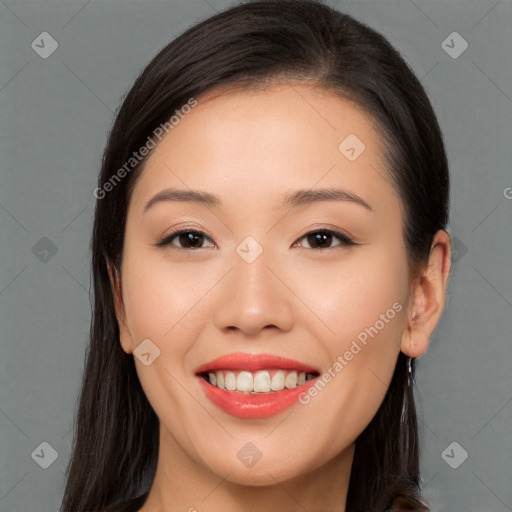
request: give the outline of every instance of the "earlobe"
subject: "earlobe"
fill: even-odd
[[[440,229],[434,236],[427,266],[414,281],[412,286],[411,295],[410,311],[407,326],[402,335],[401,348],[403,353],[413,358],[420,357],[427,350],[430,336],[439,322],[446,300],[446,287],[450,269],[451,249],[450,238],[447,232]]]
[[[126,323],[126,319],[124,305],[122,295],[122,285],[121,278],[116,268],[109,263],[107,265],[111,288],[115,309],[116,318],[118,323],[120,336],[120,342],[123,349],[127,354],[132,354],[132,349],[131,338]]]

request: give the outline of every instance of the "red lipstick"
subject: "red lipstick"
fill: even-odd
[[[197,368],[195,373],[206,397],[222,410],[227,413],[237,417],[246,419],[255,418],[265,418],[281,412],[298,401],[299,395],[306,392],[320,373],[318,369],[309,365],[287,358],[265,354],[252,354],[236,353],[218,358]],[[257,372],[266,370],[273,375],[280,370],[287,373],[294,372],[306,374],[309,378],[305,382],[299,383],[294,388],[263,392],[246,392],[235,389],[231,390],[223,388],[211,383],[207,377],[209,373],[228,372],[238,373],[243,372]]]

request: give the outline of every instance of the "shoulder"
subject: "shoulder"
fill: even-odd
[[[429,512],[429,509],[426,504],[416,499],[408,497],[401,495],[394,497],[389,508],[383,512]]]

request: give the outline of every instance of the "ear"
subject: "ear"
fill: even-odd
[[[451,244],[450,237],[445,230],[439,230],[434,236],[427,265],[421,272],[420,276],[415,278],[413,282],[409,307],[409,314],[407,326],[402,335],[401,346],[401,351],[412,358],[420,357],[428,349],[429,338],[439,321],[445,304],[446,296],[446,289],[451,263]]]
[[[122,285],[121,276],[117,269],[109,262],[107,265],[110,282],[114,301],[115,311],[120,333],[120,342],[123,349],[127,354],[133,353],[132,348],[132,339],[126,323],[126,318],[122,293]]]

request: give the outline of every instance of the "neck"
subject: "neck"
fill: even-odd
[[[271,510],[279,510],[283,512],[344,512],[354,451],[354,444],[325,464],[305,473],[286,479],[272,476],[272,469],[268,467],[269,485],[251,485],[251,476],[248,472],[247,485],[230,480],[231,471],[224,475],[219,475],[213,472],[205,465],[185,453],[170,433],[161,426],[160,431],[159,457],[155,476],[145,504],[139,512],[172,512],[176,511],[199,512],[239,512],[243,510],[254,512],[267,512]]]

